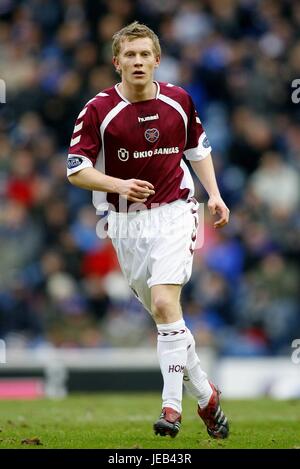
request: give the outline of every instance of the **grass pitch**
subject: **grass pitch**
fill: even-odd
[[[204,426],[197,415],[195,401],[188,397],[184,398],[184,409],[182,426],[177,438],[155,436],[152,430],[153,422],[159,417],[161,401],[159,394],[136,394],[112,393],[110,394],[72,395],[62,400],[10,401],[0,401],[0,448],[120,448],[184,449],[263,448],[300,448],[300,401],[277,401],[269,399],[222,401],[223,408],[230,421],[230,437],[226,440],[213,440],[208,437]]]

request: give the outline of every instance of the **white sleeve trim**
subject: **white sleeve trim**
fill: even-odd
[[[93,167],[92,161],[88,158],[86,156],[75,154],[70,154],[68,155],[67,166],[67,176],[69,176],[76,173],[84,168]]]
[[[198,146],[190,149],[184,150],[184,154],[188,160],[193,161],[199,161],[205,158],[211,153],[212,149],[207,139],[205,132],[203,132],[200,137],[198,142]],[[203,145],[204,141],[206,141],[206,145],[205,146]]]
[[[167,96],[160,94],[158,98],[159,99],[175,109],[181,116],[183,120],[185,129],[185,143],[186,145],[187,138],[187,134],[188,118],[182,106],[176,101]]]

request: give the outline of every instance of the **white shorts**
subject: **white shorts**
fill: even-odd
[[[117,254],[121,269],[128,282],[131,289],[151,315],[151,287],[160,284],[174,284],[183,285],[189,280],[192,270],[193,256],[196,240],[198,220],[198,202],[194,198],[187,201],[180,200],[151,209],[138,212],[126,213],[110,212],[108,218],[108,235],[111,239]]]

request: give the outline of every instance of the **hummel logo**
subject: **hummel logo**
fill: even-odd
[[[169,373],[174,372],[178,372],[183,373],[184,371],[185,366],[184,368],[184,366],[177,364],[179,365],[169,365],[168,373],[169,371]]]
[[[140,123],[143,122],[151,121],[159,119],[159,117],[158,112],[157,114],[143,117],[138,117],[138,120]]]

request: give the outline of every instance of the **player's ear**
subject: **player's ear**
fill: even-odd
[[[120,72],[120,68],[119,61],[117,56],[114,56],[112,60],[113,66],[114,64],[115,69],[119,74]]]
[[[156,56],[155,68],[158,68],[160,64],[160,56]]]

